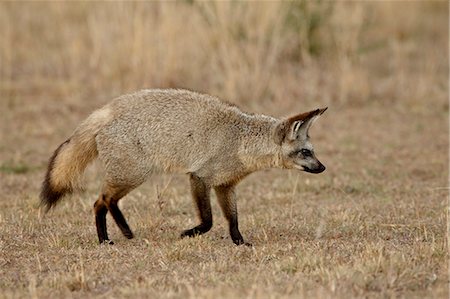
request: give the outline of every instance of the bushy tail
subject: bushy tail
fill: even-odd
[[[42,187],[40,195],[41,205],[46,207],[46,212],[53,207],[64,196],[71,193],[76,190],[81,188],[81,178],[87,165],[97,157],[98,153],[95,138],[98,132],[110,118],[110,114],[108,109],[104,108],[95,112],[88,118],[77,128],[72,136],[57,148],[50,159],[46,175]]]

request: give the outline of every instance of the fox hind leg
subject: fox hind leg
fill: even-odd
[[[118,201],[122,198],[134,188],[122,186],[117,187],[109,187],[105,188],[106,192],[104,192],[103,198],[108,210],[111,214],[116,223],[123,234],[127,239],[132,239],[134,236],[126,220],[118,206]]]
[[[121,231],[126,238],[130,239],[134,237],[134,236],[126,220],[118,206],[118,201],[125,196],[125,195],[134,188],[122,186],[114,186],[106,185],[103,189],[103,191],[99,199],[95,202],[94,207],[96,223],[97,233],[100,244],[105,243],[113,244],[113,242],[109,240],[107,230],[106,219],[106,215],[109,210],[113,218]]]
[[[106,220],[106,215],[108,211],[108,209],[106,205],[103,200],[103,196],[102,194],[96,202],[95,201],[94,207],[96,226],[99,243],[101,244],[105,243],[106,244],[113,244],[113,243],[109,238],[107,233]]]
[[[197,226],[191,229],[185,230],[181,235],[182,238],[187,237],[192,237],[203,234],[207,232],[211,229],[212,225],[212,216],[210,198],[210,187],[200,178],[194,174],[190,174],[190,180],[192,196],[195,202],[197,207],[198,213],[201,223]]]
[[[147,165],[143,159],[143,153],[141,148],[134,143],[134,139],[129,137],[134,134],[128,134],[127,127],[119,122],[114,125],[110,125],[104,128],[96,137],[97,148],[100,159],[105,167],[105,182],[102,191],[101,199],[96,206],[96,220],[98,214],[97,230],[100,243],[107,237],[105,220],[103,215],[109,212],[125,237],[129,239],[133,238],[133,234],[123,214],[118,206],[118,202],[132,190],[142,184],[151,172],[151,165]]]

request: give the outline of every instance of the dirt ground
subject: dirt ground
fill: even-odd
[[[61,17],[69,25],[89,11],[96,11],[88,23],[99,30],[108,30],[99,8],[86,4],[71,15],[63,5],[46,4],[42,6],[2,4],[4,18],[0,37],[14,48],[1,46],[0,126],[0,298],[307,298],[392,297],[449,298],[449,288],[447,227],[449,146],[448,61],[448,3],[400,7],[407,11],[399,14],[399,23],[381,27],[392,29],[392,39],[369,53],[334,56],[303,56],[297,69],[290,63],[276,68],[277,76],[271,77],[267,89],[260,89],[260,98],[248,98],[233,81],[241,72],[217,79],[228,83],[217,86],[209,76],[190,78],[157,73],[133,85],[132,69],[125,69],[113,76],[103,64],[84,73],[77,70],[92,67],[80,57],[84,49],[73,44],[67,57],[50,55],[62,51],[58,44],[66,34],[76,36],[77,32],[55,27],[54,37],[30,38],[27,30],[50,29]],[[102,182],[102,166],[97,162],[89,167],[85,176],[86,190],[65,199],[45,216],[39,208],[38,194],[50,154],[88,114],[115,96],[142,87],[172,87],[179,85],[217,95],[252,112],[283,116],[323,106],[330,108],[314,125],[310,132],[318,157],[328,168],[324,173],[316,175],[290,170],[266,170],[251,175],[238,186],[238,205],[241,233],[254,247],[234,246],[229,236],[226,222],[213,196],[214,225],[211,231],[199,238],[179,239],[180,232],[198,223],[186,175],[156,175],[119,203],[136,237],[130,241],[123,237],[109,215],[107,219],[113,246],[98,246],[92,208]],[[421,31],[402,24],[416,24],[406,12],[422,16]],[[170,9],[162,9],[160,18],[174,19],[177,14]],[[380,16],[390,18],[390,10],[374,5]],[[48,18],[38,18],[32,11],[49,10]],[[350,9],[363,15],[369,10],[355,4]],[[107,7],[118,15],[128,9]],[[194,8],[183,8],[179,10],[180,18]],[[384,33],[368,32],[374,39]],[[164,61],[179,58],[168,55]],[[181,33],[174,29],[172,38]],[[249,88],[258,87],[249,81]],[[204,67],[219,67],[221,63]]]

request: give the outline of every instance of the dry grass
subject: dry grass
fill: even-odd
[[[446,228],[448,185],[448,4],[444,2],[344,2],[311,2],[287,3],[0,3],[0,297],[76,297],[224,298],[229,297],[271,298],[286,297],[448,297],[448,248]],[[117,243],[113,246],[97,246],[92,207],[101,182],[101,168],[96,164],[87,171],[87,192],[69,198],[44,218],[37,207],[39,186],[50,154],[92,110],[119,94],[145,87],[184,87],[217,95],[254,112],[282,115],[326,105],[331,108],[311,131],[319,157],[328,167],[326,172],[317,176],[291,171],[265,171],[250,176],[239,187],[240,228],[245,238],[254,244],[253,248],[234,246],[229,238],[225,222],[214,199],[215,227],[201,238],[179,240],[179,233],[197,222],[185,176],[167,175],[153,178],[128,196],[121,204],[137,237],[126,241],[108,217],[111,236]]]

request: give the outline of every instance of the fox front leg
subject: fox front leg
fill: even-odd
[[[190,174],[190,180],[192,196],[196,204],[198,213],[201,223],[197,226],[191,229],[185,230],[181,235],[182,238],[187,237],[192,237],[203,234],[207,232],[211,229],[212,225],[212,215],[210,199],[210,187],[200,178],[194,174]]]
[[[220,205],[225,216],[228,221],[229,225],[229,229],[230,235],[233,241],[237,245],[245,245],[250,246],[253,244],[245,242],[239,230],[238,225],[238,217],[236,200],[235,187],[232,185],[227,185],[223,186],[219,186],[215,187],[215,191]]]

